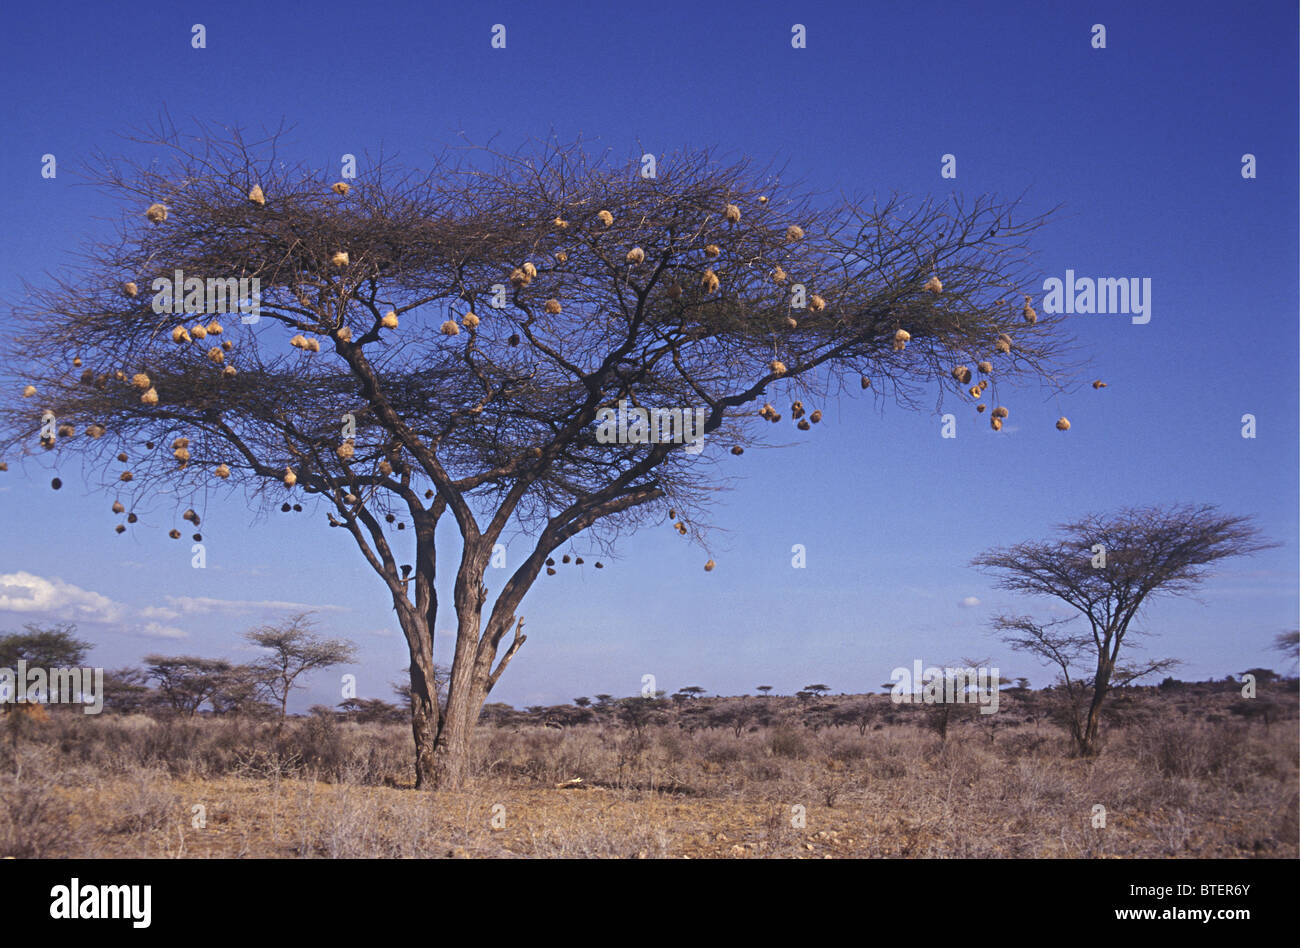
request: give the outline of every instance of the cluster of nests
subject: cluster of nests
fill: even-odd
[[[126,523],[120,523],[115,526],[115,533],[120,534],[125,533],[128,524],[136,524],[139,519],[135,512],[127,512],[123,503],[119,500],[115,500],[110,508],[115,515],[126,513]],[[182,513],[182,518],[192,524],[196,531],[192,536],[193,541],[201,542],[203,538],[201,533],[197,532],[200,522],[200,515],[191,508]],[[167,535],[173,539],[180,539],[182,535],[180,529],[172,528]],[[57,489],[61,484],[56,477],[53,486]]]
[[[563,554],[560,561],[563,564],[583,565],[586,561],[580,556],[576,555],[571,557],[569,554]],[[553,557],[546,560],[546,574],[551,577],[557,574],[556,561]],[[604,564],[598,561],[593,564],[598,569],[604,569]]]
[[[205,325],[196,323],[192,328],[182,325],[174,327],[171,334],[172,341],[179,345],[204,342],[209,336],[220,336],[224,331],[222,325],[214,320]],[[229,340],[224,340],[219,346],[213,345],[206,351],[206,358],[216,365],[223,366],[222,372],[225,377],[233,377],[238,373],[234,366],[225,365],[226,353],[233,351],[233,343]],[[142,401],[147,404],[157,404],[157,393],[146,392],[146,397],[142,397]]]
[[[680,535],[684,536],[689,532],[684,520],[678,520],[675,509],[670,508],[668,511],[668,518],[674,529]],[[704,566],[704,570],[708,572],[712,571],[717,564],[711,557]],[[733,454],[739,454],[744,452],[737,446],[731,450]]]
[[[805,407],[801,401],[795,400],[791,406],[792,419],[796,421],[799,429],[805,431],[809,430],[812,424],[817,424],[822,420],[823,414],[820,409],[815,409],[810,413],[806,412]],[[770,403],[765,403],[758,413],[760,417],[772,423],[778,423],[782,418],[782,414],[776,411]],[[732,448],[732,454],[737,455],[743,454],[743,449],[738,445]]]

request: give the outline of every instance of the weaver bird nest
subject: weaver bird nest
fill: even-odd
[[[937,276],[931,276],[922,289],[936,295],[941,293],[943,289],[943,285]]]
[[[251,202],[260,206],[266,204],[264,192],[259,185],[255,185],[248,194],[248,198]]]
[[[146,210],[146,216],[149,221],[155,224],[159,224],[166,221],[168,217],[168,209],[165,205],[158,203],[153,203]]]
[[[739,206],[729,203],[724,208],[724,216],[727,221],[734,224],[739,222],[741,218],[741,212]]]
[[[335,193],[341,196],[347,196],[351,189],[351,185],[344,181],[340,181],[335,183],[331,186],[331,190]]]

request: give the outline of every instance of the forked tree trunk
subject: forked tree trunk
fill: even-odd
[[[1098,744],[1102,705],[1109,688],[1109,682],[1113,669],[1112,662],[1100,662],[1094,681],[1093,693],[1079,750],[1081,755],[1086,757],[1095,756],[1099,750]]]

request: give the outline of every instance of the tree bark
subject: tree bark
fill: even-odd
[[[1093,689],[1093,695],[1086,720],[1086,725],[1079,748],[1081,756],[1089,757],[1094,756],[1099,752],[1098,742],[1100,726],[1102,704],[1109,689],[1109,682],[1113,669],[1112,662],[1101,662],[1098,666]]]

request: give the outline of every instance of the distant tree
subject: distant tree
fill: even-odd
[[[280,708],[282,718],[287,715],[287,700],[300,677],[310,672],[353,661],[357,658],[355,646],[345,640],[324,638],[315,633],[310,613],[303,612],[292,615],[276,625],[267,625],[247,631],[243,638],[270,653],[255,662],[255,667],[260,673],[260,685]]]
[[[806,685],[803,690],[810,693],[819,698],[830,691],[830,686],[823,684]]]
[[[773,690],[773,686],[769,685],[762,685],[758,686],[756,690],[762,693],[764,697],[767,697],[769,693]]]
[[[1112,516],[1092,515],[1057,527],[1057,538],[991,550],[974,558],[973,565],[996,575],[1001,589],[1056,598],[1073,608],[1088,624],[1076,633],[1069,619],[1041,622],[1027,616],[998,616],[993,627],[1012,648],[1027,651],[1058,667],[1067,705],[1067,724],[1078,753],[1088,757],[1098,752],[1102,705],[1110,688],[1174,666],[1174,660],[1164,659],[1120,665],[1121,649],[1141,608],[1154,596],[1187,592],[1203,582],[1207,567],[1226,558],[1254,553],[1274,545],[1264,541],[1247,517],[1221,515],[1213,505],[1181,505],[1170,507],[1127,508]],[[1081,679],[1078,666],[1085,661],[1092,672]]]
[[[591,704],[591,699],[587,697],[578,697],[573,700],[575,705],[580,708],[588,708]]]
[[[18,661],[23,660],[30,666],[46,668],[81,666],[93,644],[75,636],[77,626],[73,623],[58,623],[44,626],[34,623],[24,624],[24,631],[10,633],[0,636],[0,667],[16,668]]]
[[[595,696],[596,700],[601,707],[609,704],[613,701],[613,696],[606,694],[597,694]]]
[[[653,723],[661,723],[664,717],[664,700],[658,696],[649,698],[640,696],[632,696],[618,701],[619,720],[634,731],[638,739],[643,737],[646,727]]]
[[[270,716],[280,710],[276,706],[263,700],[264,696],[270,694],[266,668],[254,664],[232,665],[221,676],[209,699],[214,712],[218,714],[243,714],[258,717]],[[333,709],[327,709],[332,715]]]
[[[147,710],[158,698],[158,693],[148,687],[146,674],[142,669],[134,667],[125,667],[104,672],[104,709],[111,713],[131,714]]]
[[[680,689],[678,693],[690,699],[696,699],[702,696],[706,693],[702,687],[696,686],[688,686]]]
[[[1300,629],[1281,632],[1275,638],[1272,648],[1290,658],[1292,662],[1300,665]]]
[[[161,694],[167,703],[176,713],[186,716],[193,716],[204,702],[208,701],[228,683],[227,679],[233,667],[228,661],[191,656],[163,656],[154,654],[143,657],[147,678],[157,682]]]
[[[1257,684],[1267,684],[1278,680],[1281,676],[1276,672],[1270,669],[1264,668],[1251,668],[1241,673],[1241,677],[1248,675],[1253,675]]]

